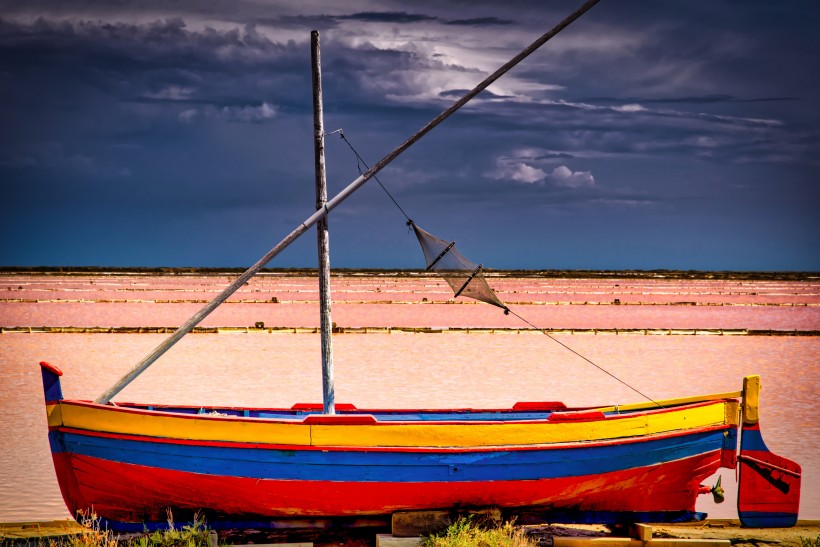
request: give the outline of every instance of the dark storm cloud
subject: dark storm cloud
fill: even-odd
[[[338,28],[341,22],[349,21],[365,23],[375,23],[396,25],[426,23],[432,23],[444,25],[477,27],[498,26],[504,26],[514,24],[513,20],[490,17],[483,17],[467,19],[448,19],[417,13],[377,11],[340,15],[333,15],[329,14],[285,16],[277,18],[266,17],[252,18],[253,24],[303,28],[307,27],[327,30]]]
[[[673,104],[677,103],[700,104],[727,103],[737,102],[739,103],[750,102],[764,102],[795,101],[800,99],[794,97],[773,97],[743,98],[722,94],[711,95],[695,97],[629,97],[625,98],[603,97],[593,97],[579,99],[584,102],[602,104],[620,103]]]
[[[435,21],[437,18],[425,15],[402,12],[363,12],[339,17],[337,18],[364,22],[387,23],[396,23],[400,24],[407,23],[415,23],[429,21]]]
[[[515,23],[514,21],[507,19],[502,19],[495,17],[479,17],[481,18],[463,19],[459,19],[447,21],[446,24],[451,25],[466,26],[510,25]]]
[[[252,26],[221,32],[211,29],[200,32],[191,32],[179,18],[140,25],[93,22],[52,22],[40,19],[28,25],[0,21],[0,50],[5,73],[23,80],[59,76],[61,83],[76,84],[93,88],[118,100],[124,98],[162,100],[168,101],[201,100],[205,97],[233,96],[235,101],[263,99],[264,94],[277,86],[271,78],[262,76],[264,70],[288,71],[300,56],[292,44],[276,44],[259,35]]]
[[[671,156],[696,157],[718,161],[730,161],[749,160],[776,143],[782,161],[811,160],[805,141],[813,141],[812,137],[787,127],[778,120],[749,118],[656,108],[630,103],[603,107],[585,103],[556,102],[542,103],[512,107],[495,105],[494,130],[503,135],[507,131],[512,132],[506,142],[513,142],[523,127],[529,127],[537,136],[530,135],[517,146],[545,150],[540,157],[552,159],[562,157],[658,158]],[[497,117],[513,116],[511,109],[516,113],[508,128]],[[537,134],[538,127],[550,127],[548,132]]]
[[[470,89],[452,89],[450,90],[445,90],[439,93],[439,97],[455,100],[462,98]],[[493,91],[484,90],[481,95],[482,99],[486,99],[490,98],[495,99],[510,99],[515,97],[511,95],[503,95],[491,92]]]
[[[164,218],[203,218],[215,211],[250,210],[259,207],[259,198],[271,195],[260,181],[271,177],[292,178],[292,173],[270,161],[248,165],[238,158],[215,162],[202,133],[231,131],[230,125],[275,121],[281,109],[269,97],[307,109],[309,105],[292,86],[294,79],[278,81],[267,74],[273,66],[285,72],[295,51],[287,44],[275,44],[255,33],[254,28],[192,32],[178,19],[136,25],[95,22],[51,22],[40,19],[28,25],[3,22],[0,43],[5,75],[19,83],[3,92],[5,106],[0,107],[6,126],[0,160],[3,180],[19,181],[7,190],[7,221],[24,222],[19,204],[56,216],[69,231],[80,222],[72,214],[93,215],[102,225],[114,221],[109,230],[123,230],[120,220],[161,225]],[[284,186],[277,199],[286,203],[293,193]],[[136,218],[115,213],[126,206]],[[303,88],[309,88],[309,75],[304,75]],[[236,141],[239,149],[253,145]]]
[[[4,263],[121,263],[131,257],[138,263],[168,264],[168,258],[238,266],[256,259],[256,252],[304,218],[312,203],[312,132],[308,36],[313,28],[321,30],[326,129],[341,129],[372,164],[574,8],[574,2],[472,2],[468,9],[459,3],[385,1],[323,2],[97,2],[0,2],[0,179],[4,180],[3,230],[27,225],[35,212],[49,211],[47,222],[88,243],[48,242],[46,226],[1,253]],[[615,8],[603,2],[477,98],[384,171],[381,178],[413,214],[439,218],[442,226],[457,233],[466,226],[491,243],[506,223],[521,224],[528,235],[548,232],[560,223],[594,239],[596,229],[624,236],[664,223],[689,236],[678,245],[696,266],[714,260],[714,267],[820,267],[805,250],[820,241],[816,215],[820,118],[818,73],[795,61],[793,51],[814,52],[818,6],[808,2],[771,3],[697,2],[688,3],[623,1]],[[413,266],[413,250],[385,243],[387,237],[406,235],[394,208],[377,187],[367,188],[333,213],[335,263],[350,266]],[[357,175],[356,161],[343,142],[327,140],[331,194]],[[766,253],[733,255],[717,248],[733,248],[738,232],[780,249],[779,235],[795,233],[778,262],[767,262]],[[496,267],[541,267],[540,259],[506,244],[486,261]],[[162,233],[182,228],[202,254],[180,255],[162,243]],[[642,256],[638,247],[625,267],[674,267],[681,254]],[[553,259],[569,267],[581,252],[555,243]],[[113,255],[99,231],[114,234],[134,253]],[[297,251],[286,265],[312,264],[312,251]],[[234,233],[242,242],[217,251],[209,241],[229,241]],[[388,244],[376,258],[358,250]],[[696,242],[709,238],[715,247],[700,251]],[[738,229],[722,230],[731,221]]]

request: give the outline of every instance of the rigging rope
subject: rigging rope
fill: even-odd
[[[516,317],[533,328],[539,331],[553,341],[557,343],[574,354],[600,370],[611,377],[656,405],[661,408],[664,408],[661,404],[631,385],[616,376],[607,370],[573,349],[552,336],[544,329],[538,327],[514,311],[508,309],[509,313]]]
[[[534,329],[539,331],[550,339],[649,401],[661,408],[664,407],[652,398],[554,337],[545,330],[539,327],[509,308],[497,298],[495,294],[480,274],[483,267],[479,264],[457,291],[452,279],[453,268],[444,269],[438,272],[456,292],[454,297],[458,297],[477,276],[481,279],[484,289],[472,294],[465,293],[464,296],[471,297],[502,308],[505,314],[511,314]],[[416,226],[397,201],[378,178],[373,176],[377,182],[407,220],[407,225],[413,228],[421,244],[426,257],[428,249],[426,249],[422,239],[435,241],[442,244],[447,243],[435,237]],[[458,257],[456,261],[463,266],[470,264],[474,265],[465,258],[454,248],[455,242],[450,242],[427,267],[427,270],[434,270],[436,265],[451,249]],[[332,133],[338,132],[357,159],[357,168],[361,174],[361,165],[368,169],[368,165],[345,136],[340,128]]]
[[[360,164],[365,166],[366,169],[370,169],[370,167],[352,145],[345,136],[341,129],[338,131],[342,140],[346,143],[357,158],[357,168],[361,176],[362,172]],[[374,175],[373,177],[404,216],[408,222],[413,222],[410,218],[392,195],[382,183],[377,176]]]

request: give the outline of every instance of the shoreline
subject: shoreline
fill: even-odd
[[[820,281],[820,272],[796,271],[748,271],[655,269],[651,270],[605,270],[563,269],[509,270],[488,268],[483,270],[483,274],[489,277],[530,278],[609,279],[674,279],[750,281],[755,280],[778,281]],[[215,276],[238,275],[244,272],[246,268],[232,267],[115,267],[93,266],[0,266],[0,276],[11,275],[40,275],[47,276],[56,274],[70,276],[103,275],[164,276],[180,277],[187,276]],[[359,268],[333,268],[330,276],[339,277],[351,276],[364,277],[439,277],[438,273],[417,269]],[[262,276],[297,277],[317,275],[317,268],[263,268],[257,275]]]

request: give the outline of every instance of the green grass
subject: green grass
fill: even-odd
[[[170,514],[168,521],[169,526],[167,530],[156,531],[149,535],[141,536],[128,542],[129,547],[209,547],[209,531],[203,520],[196,516],[192,524],[183,526],[182,528],[176,528]],[[83,546],[71,546],[74,547],[85,547]]]
[[[820,533],[818,536],[814,538],[800,536],[800,541],[801,547],[820,547]]]
[[[425,547],[533,547],[537,544],[527,537],[521,529],[514,527],[512,523],[508,522],[500,526],[483,526],[474,522],[472,518],[467,517],[458,520],[442,533],[425,538],[422,544]]]
[[[114,532],[101,527],[100,520],[95,514],[79,515],[78,521],[86,530],[80,533],[63,536],[56,538],[43,538],[34,543],[27,543],[39,547],[209,547],[209,531],[204,520],[196,516],[193,523],[179,527],[174,523],[172,515],[168,515],[168,529],[145,534],[135,537],[122,538]],[[224,542],[220,547],[225,547]]]

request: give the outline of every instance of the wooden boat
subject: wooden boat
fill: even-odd
[[[760,526],[787,526],[796,523],[800,484],[800,466],[768,452],[759,433],[757,377],[746,378],[743,391],[614,407],[570,408],[555,402],[522,402],[509,409],[375,410],[335,404],[326,367],[324,405],[299,405],[286,409],[184,407],[115,403],[110,399],[293,240],[315,224],[319,225],[329,212],[405,148],[557,32],[554,28],[329,201],[317,198],[317,211],[95,402],[63,399],[58,367],[41,362],[52,455],[63,498],[72,514],[92,511],[114,530],[135,531],[166,526],[169,512],[179,523],[200,514],[215,528],[279,526],[288,519],[368,520],[399,512],[432,509],[498,507],[507,515],[548,514],[548,521],[617,522],[663,522],[703,518],[694,508],[698,494],[720,494],[719,488],[700,484],[721,468],[740,469],[739,513],[745,524]],[[467,274],[452,275],[448,280],[456,291],[509,309],[471,284],[482,268],[469,266]],[[430,269],[454,246],[434,237],[424,251]],[[329,341],[329,314],[322,314],[323,344]],[[321,148],[321,116],[316,116],[317,151]],[[583,11],[579,10],[556,27],[563,28]],[[317,153],[317,182],[324,161]],[[581,9],[588,9],[597,0],[589,0]],[[327,270],[320,266],[320,284]],[[737,453],[739,430],[742,450]]]
[[[509,409],[407,410],[361,410],[340,404],[335,415],[321,414],[322,406],[298,405],[290,409],[172,407],[129,404],[106,405],[62,398],[59,369],[41,362],[52,453],[63,497],[71,513],[94,510],[112,529],[136,531],[165,524],[168,509],[181,522],[200,512],[212,527],[257,527],[288,517],[355,517],[382,516],[401,511],[463,507],[498,507],[511,515],[523,511],[549,513],[550,521],[619,522],[665,522],[703,518],[694,510],[697,496],[714,490],[700,483],[722,468],[736,469],[740,416],[744,418],[743,445],[754,445],[741,451],[740,515],[751,525],[788,526],[795,524],[799,502],[800,466],[764,450],[756,422],[758,377],[747,378],[744,392],[722,394],[617,407],[573,409],[551,402],[520,403]],[[744,481],[753,481],[751,495],[746,495]]]

